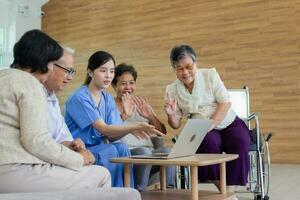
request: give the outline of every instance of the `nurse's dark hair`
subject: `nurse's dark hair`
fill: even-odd
[[[128,73],[131,74],[134,79],[135,82],[137,78],[137,72],[133,66],[134,65],[129,65],[125,63],[120,63],[122,64],[117,65],[115,69],[115,74],[114,78],[112,82],[112,86],[116,86],[117,82],[118,82],[118,78],[124,74],[124,73]]]
[[[194,63],[196,60],[196,54],[194,50],[191,46],[187,45],[183,44],[185,45],[181,45],[173,47],[170,54],[170,58],[171,66],[174,68],[176,68],[176,63],[183,58],[187,56],[191,58],[193,61]]]
[[[91,55],[88,61],[87,72],[86,78],[84,84],[85,85],[89,85],[89,82],[90,84],[92,78],[90,76],[88,72],[88,70],[92,71],[92,72],[96,69],[100,67],[105,64],[111,60],[113,61],[115,67],[116,63],[114,58],[110,53],[103,51],[97,51]]]
[[[61,46],[52,38],[45,33],[39,30],[35,29],[29,31],[24,34],[14,46],[13,51],[13,55],[14,59],[12,64],[10,66],[11,68],[26,69],[30,69],[31,73],[33,72],[48,73],[48,63],[54,61],[58,60],[63,54],[63,50]]]

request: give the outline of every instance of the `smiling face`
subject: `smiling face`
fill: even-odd
[[[114,77],[115,71],[115,66],[113,60],[109,60],[108,62],[100,66],[93,71],[90,71],[88,72],[90,77],[92,78],[90,84],[94,84],[95,85],[97,89],[101,90],[103,89],[107,89],[110,85]]]
[[[121,99],[122,95],[126,93],[127,93],[132,95],[134,92],[136,87],[136,83],[134,79],[134,78],[131,73],[127,72],[126,72],[117,78],[117,82],[115,86],[114,85],[114,89],[116,93],[118,98]]]
[[[60,67],[59,67],[54,64],[53,71],[50,75],[47,80],[44,84],[48,91],[48,92],[55,91],[60,91],[64,89],[68,83],[72,80],[73,76],[68,74],[68,69],[73,69],[74,63],[74,59],[72,54],[65,52],[64,52],[63,56],[56,62]]]
[[[193,87],[193,85],[197,68],[195,63],[192,58],[188,56],[185,56],[177,62],[175,64],[175,70],[177,78],[189,89]]]

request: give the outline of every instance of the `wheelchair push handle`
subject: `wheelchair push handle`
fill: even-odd
[[[273,135],[272,133],[268,133],[268,134],[265,139],[266,142],[268,142],[271,138]]]

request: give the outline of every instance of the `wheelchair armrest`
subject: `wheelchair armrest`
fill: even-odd
[[[255,125],[257,133],[260,134],[259,123],[259,116],[257,112],[254,112],[250,114],[247,119],[248,122],[252,120],[255,120]],[[250,129],[250,124],[248,124],[249,126]]]
[[[254,112],[250,114],[247,119],[248,123],[248,127],[251,131],[251,137],[253,149],[257,149],[255,150],[259,151],[262,144],[262,140],[259,127],[259,117],[257,112]],[[250,121],[252,120],[255,120],[255,126],[251,129],[250,125]]]

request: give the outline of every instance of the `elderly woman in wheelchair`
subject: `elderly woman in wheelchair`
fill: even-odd
[[[238,185],[246,185],[249,167],[249,162],[248,151],[250,143],[249,129],[245,123],[238,117],[231,107],[229,94],[218,74],[214,68],[206,69],[198,69],[196,62],[196,55],[192,47],[185,45],[181,45],[173,48],[170,55],[171,64],[176,74],[177,78],[173,83],[167,86],[166,91],[166,97],[167,101],[164,108],[168,118],[168,122],[171,127],[175,129],[179,128],[182,117],[186,116],[190,118],[213,119],[213,124],[197,151],[197,153],[226,153],[239,154],[239,159],[227,163],[227,190],[232,193]],[[199,182],[212,181],[218,188],[219,182],[219,169],[217,165],[211,165],[213,166],[201,167],[198,168]]]

